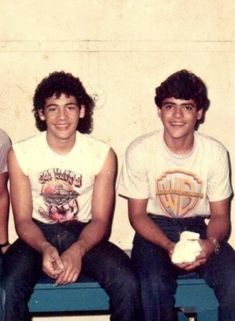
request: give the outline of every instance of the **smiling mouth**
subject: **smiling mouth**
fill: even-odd
[[[171,123],[171,126],[177,126],[175,127],[179,126],[178,127],[184,126],[184,123]]]
[[[58,124],[54,126],[59,129],[64,129],[68,128],[69,125],[67,124]]]

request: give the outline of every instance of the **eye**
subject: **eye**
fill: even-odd
[[[191,105],[184,105],[184,109],[187,111],[192,111],[193,110],[193,106]]]
[[[46,108],[46,111],[49,112],[54,112],[58,109],[54,106],[50,106]]]
[[[175,106],[171,104],[165,104],[164,106],[163,104],[163,108],[166,110],[169,110],[173,108]]]
[[[76,110],[77,106],[75,105],[67,105],[66,108],[68,111],[72,111]]]

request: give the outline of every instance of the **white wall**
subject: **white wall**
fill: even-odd
[[[145,132],[161,126],[153,100],[155,87],[170,74],[185,67],[196,73],[207,83],[211,105],[204,124],[200,129],[224,143],[230,152],[232,167],[235,163],[234,139],[235,135],[235,114],[234,110],[235,94],[235,2],[231,0],[193,0],[189,1],[177,0],[166,1],[162,0],[52,0],[0,0],[0,77],[1,81],[0,94],[0,127],[6,130],[12,138],[13,142],[36,133],[32,112],[32,97],[35,87],[42,78],[54,70],[65,70],[79,76],[90,93],[99,95],[95,112],[95,125],[93,134],[111,143],[118,155],[121,164],[126,146],[135,137]],[[112,236],[114,242],[124,248],[130,247],[133,232],[128,222],[125,201],[118,197]],[[101,316],[87,319],[104,321],[109,318]],[[10,231],[12,241],[15,237],[12,221]],[[235,232],[229,241],[235,246]],[[235,221],[233,203],[231,220]],[[83,321],[86,317],[77,317],[76,320]],[[59,317],[52,320],[63,320]]]

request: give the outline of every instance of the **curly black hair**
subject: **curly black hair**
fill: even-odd
[[[92,98],[88,95],[82,83],[79,78],[74,77],[71,73],[67,73],[63,71],[58,72],[56,71],[51,73],[39,83],[35,91],[33,99],[33,104],[34,106],[33,111],[37,128],[41,131],[45,131],[47,128],[46,122],[41,120],[38,113],[39,110],[44,108],[47,99],[51,97],[55,94],[57,98],[62,94],[71,95],[75,97],[79,105],[85,105],[85,114],[84,118],[80,118],[77,130],[82,133],[90,133],[93,128],[93,114],[94,102]]]
[[[191,72],[187,70],[181,70],[169,76],[166,80],[162,82],[160,86],[155,89],[156,96],[155,97],[155,104],[161,109],[163,101],[167,98],[173,97],[177,99],[182,99],[187,100],[191,99],[195,101],[198,110],[202,109],[205,111],[208,109],[210,102],[207,96],[207,90],[206,86],[202,80],[197,76]]]

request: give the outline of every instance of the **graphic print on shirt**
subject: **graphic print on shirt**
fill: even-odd
[[[190,213],[191,210],[195,208],[200,199],[203,198],[202,189],[202,181],[193,174],[185,171],[174,170],[172,171],[167,171],[156,180],[156,194],[157,200],[165,214],[171,217],[183,217]]]
[[[43,199],[45,206],[44,208],[40,207],[39,209],[39,213],[50,222],[59,222],[70,221],[76,219],[79,211],[79,206],[77,200],[79,193],[74,189],[81,187],[82,183],[82,175],[77,175],[73,172],[69,170],[62,170],[57,168],[43,171],[39,175],[39,182],[42,186],[41,191],[41,195]]]

